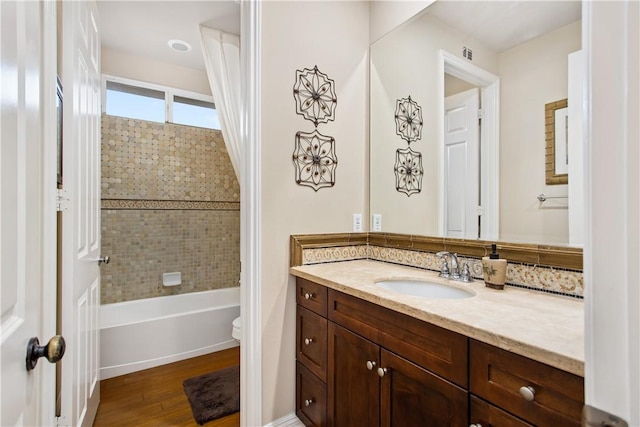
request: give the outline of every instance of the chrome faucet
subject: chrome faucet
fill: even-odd
[[[443,259],[442,269],[441,270],[440,277],[442,277],[454,280],[458,280],[461,278],[459,270],[458,263],[457,254],[452,254],[446,251],[443,251],[436,253],[436,256]],[[451,262],[447,264],[447,256]]]
[[[456,254],[452,254],[445,251],[437,252],[436,256],[443,259],[441,270],[439,276],[447,279],[459,281],[467,283],[473,282],[473,277],[470,270],[469,261],[459,261]],[[449,257],[450,263],[446,262]]]

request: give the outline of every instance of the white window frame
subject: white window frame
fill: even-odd
[[[106,91],[107,81],[131,86],[163,92],[165,95],[165,123],[180,124],[173,121],[173,110],[174,96],[206,102],[211,102],[215,106],[215,102],[213,96],[162,85],[142,81],[120,77],[107,74],[102,74],[101,79],[102,101],[102,113],[106,113],[106,101],[107,103]]]

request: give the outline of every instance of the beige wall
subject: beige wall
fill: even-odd
[[[184,67],[137,55],[104,47],[102,47],[101,52],[102,73],[109,75],[141,81],[194,92],[206,95],[211,95],[211,88],[205,71]]]
[[[497,70],[497,54],[477,41],[454,30],[429,14],[423,14],[408,25],[398,28],[375,43],[371,51],[371,171],[371,214],[382,214],[383,231],[438,236],[439,194],[438,182],[440,165],[439,131],[442,126],[437,119],[438,79],[438,51],[442,49],[461,58],[463,45],[474,46],[474,64],[494,74]],[[396,190],[394,168],[396,149],[408,147],[408,143],[396,134],[395,113],[397,99],[409,96],[422,107],[423,126],[421,139],[410,144],[411,150],[422,153],[423,174],[422,192],[408,196]]]
[[[239,187],[220,131],[165,123],[159,123],[102,115],[102,177],[101,181],[102,195],[101,225],[103,253],[109,254],[112,262],[101,267],[101,300],[103,304],[146,298],[237,286],[240,272],[240,238]],[[171,287],[162,286],[162,273],[182,272],[182,285]]]
[[[567,195],[567,185],[546,186],[545,181],[545,130],[544,105],[568,97],[568,54],[581,49],[581,20],[499,54],[499,75],[501,79],[500,162],[500,240],[518,242],[568,243],[568,213],[566,199],[549,200],[541,205],[535,197],[542,192],[549,195]]]
[[[370,28],[370,42],[372,43],[406,21],[414,17],[436,0],[413,0],[409,1],[395,0],[378,0],[370,2],[370,18],[369,22]]]
[[[367,213],[367,142],[369,15],[367,2],[274,2],[262,3],[262,73],[261,192],[261,209],[262,245],[261,251],[262,321],[263,422],[266,423],[295,411],[295,315],[294,280],[289,274],[289,235],[300,233],[345,232],[351,230],[353,213]],[[313,124],[296,114],[293,93],[296,70],[316,66],[335,81],[337,100],[335,121],[318,125],[320,133],[335,137],[338,162],[335,187],[315,190],[295,184],[292,156],[296,131],[313,131]]]

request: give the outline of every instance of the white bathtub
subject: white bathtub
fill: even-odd
[[[230,288],[102,305],[100,309],[101,380],[201,355],[237,346],[237,342],[232,337],[232,322],[240,313],[240,287]]]

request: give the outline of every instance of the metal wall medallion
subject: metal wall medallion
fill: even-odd
[[[293,92],[296,103],[296,113],[313,122],[316,128],[311,134],[300,131],[296,133],[293,157],[296,184],[311,187],[316,191],[324,187],[333,187],[335,183],[335,171],[338,163],[335,151],[335,139],[330,136],[323,135],[317,131],[318,124],[333,120],[337,101],[335,90],[334,81],[320,71],[315,65],[313,69],[296,70],[296,81],[294,85]]]
[[[320,134],[317,129],[310,133],[298,131],[295,138],[295,149],[293,155],[293,160],[296,172],[296,184],[312,187],[316,192],[321,188],[334,186],[335,182],[335,172],[338,161],[335,152],[335,140],[333,137]]]
[[[421,139],[421,133],[423,125],[422,110],[420,106],[409,97],[405,99],[403,98],[397,100],[395,116],[397,134],[407,141],[409,144],[414,141]]]
[[[313,122],[316,127],[321,123],[326,123],[331,120],[334,120],[334,114],[337,102],[335,92],[334,81],[325,74],[319,71],[318,67],[316,66],[312,69],[296,70],[296,82],[293,89],[294,96],[296,103],[296,113]]]
[[[405,149],[396,149],[396,162],[394,168],[396,179],[396,191],[404,193],[408,196],[421,192],[422,180],[424,172],[422,164],[422,157],[421,153],[411,150],[411,148]]]

